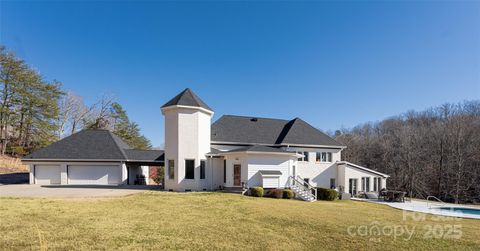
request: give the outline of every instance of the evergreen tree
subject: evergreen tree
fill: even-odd
[[[140,129],[137,123],[130,121],[126,112],[120,104],[116,102],[114,102],[111,107],[112,120],[113,126],[113,132],[124,140],[128,144],[132,147],[138,149],[147,149],[151,148],[151,144],[149,140],[144,136],[140,133]]]

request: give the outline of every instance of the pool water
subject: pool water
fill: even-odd
[[[450,212],[466,214],[475,215],[480,215],[480,209],[471,208],[455,207],[440,207],[436,209],[438,209],[442,211],[446,211]]]

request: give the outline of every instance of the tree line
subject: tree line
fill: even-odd
[[[458,104],[446,104],[419,112],[410,111],[405,114],[374,123],[368,123],[349,129],[338,130],[335,134],[336,140],[346,145],[347,149],[342,152],[344,159],[390,175],[387,183],[389,189],[406,191],[413,197],[425,199],[428,195],[433,195],[445,201],[459,203],[480,202],[480,101],[466,101]]]
[[[147,149],[151,147],[150,141],[141,134],[138,124],[130,120],[122,106],[111,97],[105,95],[92,105],[86,105],[81,97],[62,89],[61,83],[55,80],[47,81],[42,75],[13,53],[7,50],[4,46],[0,46],[0,153],[18,156],[22,156],[81,130],[86,128],[111,130],[126,141],[133,148]]]

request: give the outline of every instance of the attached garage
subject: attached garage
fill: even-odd
[[[69,165],[67,168],[68,184],[75,185],[117,185],[122,183],[122,173],[121,166],[117,165]]]
[[[142,184],[148,184],[149,172],[148,166],[162,166],[164,161],[164,156],[163,151],[157,150],[145,150],[133,149],[120,138],[108,130],[94,129],[86,129],[62,139],[48,146],[38,150],[22,158],[22,163],[30,165],[30,175],[29,173],[30,184],[49,185],[111,185],[134,184],[137,179],[143,180]]]
[[[46,185],[59,184],[61,183],[61,174],[60,165],[34,165],[35,183],[36,184]]]

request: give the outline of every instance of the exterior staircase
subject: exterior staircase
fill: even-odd
[[[316,201],[317,197],[316,193],[316,189],[312,186],[304,181],[300,176],[294,177],[295,176],[291,176],[289,177],[290,187],[295,193],[296,198],[306,201],[311,202]]]

